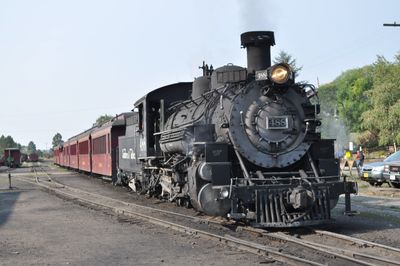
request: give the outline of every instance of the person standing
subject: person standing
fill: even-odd
[[[359,166],[361,168],[362,168],[364,161],[365,157],[363,151],[358,152],[360,153]]]
[[[360,151],[357,151],[355,158],[357,168],[358,167],[359,167],[361,156]]]

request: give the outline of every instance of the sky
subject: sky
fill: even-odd
[[[64,140],[89,128],[101,114],[115,114],[131,110],[135,101],[153,89],[172,83],[191,80],[203,73],[198,68],[204,60],[215,67],[231,63],[246,67],[246,51],[240,48],[240,34],[246,31],[261,30],[274,30],[276,44],[272,49],[272,58],[282,50],[292,55],[303,68],[298,79],[320,84],[329,83],[344,71],[373,63],[378,55],[382,55],[391,61],[400,49],[400,27],[383,27],[383,23],[400,22],[400,0],[329,0],[287,1],[257,0],[148,0],[144,1],[132,0],[0,0],[0,97],[1,101],[0,134],[11,135],[16,142],[26,145],[32,140],[39,149],[50,148],[53,136],[59,131]]]

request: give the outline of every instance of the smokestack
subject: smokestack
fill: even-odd
[[[247,57],[248,73],[254,73],[255,71],[262,70],[266,69],[271,66],[271,56],[270,47],[275,45],[274,32],[270,31],[253,31],[249,32],[241,33],[241,44],[243,48],[247,48]]]

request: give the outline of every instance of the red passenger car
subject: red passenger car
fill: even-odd
[[[63,154],[64,148],[62,143],[54,148],[54,162],[56,165],[63,166],[64,157]]]
[[[69,143],[67,140],[64,144],[63,149],[63,153],[62,158],[63,156],[62,165],[62,166],[67,167],[69,167]]]
[[[78,169],[78,159],[79,161],[78,152],[78,144],[77,137],[73,137],[68,140],[69,146],[69,167],[73,169]]]
[[[58,163],[61,167],[63,165],[64,157],[64,148],[63,144],[59,146],[59,154]]]
[[[78,169],[85,172],[89,172],[89,174],[92,170],[91,159],[91,152],[92,154],[91,147],[91,133],[92,129],[89,130],[77,136],[78,146],[78,152],[79,156],[78,165]]]
[[[53,163],[57,165],[61,164],[59,163],[60,157],[60,151],[59,146],[55,147],[54,146],[53,153]]]
[[[130,112],[119,115],[111,121],[98,128],[93,129],[91,134],[92,166],[92,173],[98,174],[104,176],[111,177],[116,176],[117,171],[116,162],[117,164],[118,150],[117,151],[118,144],[118,137],[124,135],[125,133],[126,122],[125,121],[126,118],[133,115],[133,112]]]

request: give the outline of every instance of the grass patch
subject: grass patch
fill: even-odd
[[[368,183],[364,182],[357,181],[359,182],[357,182],[358,184],[358,188],[361,189],[368,189],[370,186]]]
[[[400,210],[400,207],[398,206],[392,206],[394,205],[388,207],[391,209]]]
[[[396,225],[400,225],[400,218],[395,216],[389,215],[384,214],[384,215],[376,213],[366,212],[360,212],[359,216],[358,214],[357,216],[368,219],[378,222],[382,222],[382,220]]]

